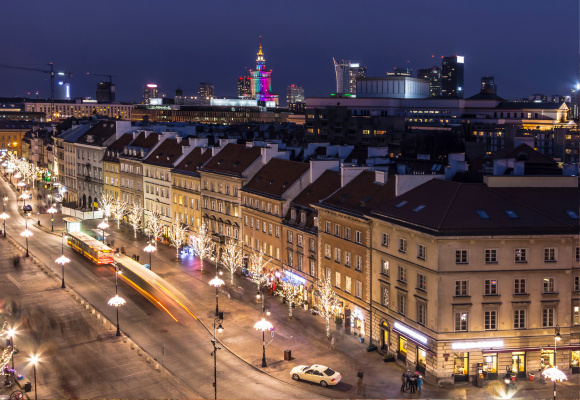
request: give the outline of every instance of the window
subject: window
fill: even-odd
[[[555,291],[555,278],[544,278],[543,281],[543,293],[554,293]]]
[[[278,226],[276,226],[275,229],[275,235],[277,238],[280,237],[280,231]]]
[[[422,303],[419,302],[417,305],[417,322],[422,325],[425,325],[426,323],[426,304]]]
[[[341,275],[339,271],[335,272],[335,286],[340,289],[341,287]]]
[[[326,221],[325,224],[325,232],[329,234],[331,233],[331,223],[328,221]]]
[[[556,260],[556,248],[545,248],[544,251],[544,262],[555,262]]]
[[[260,229],[260,223],[258,219],[256,219],[256,223],[255,227],[258,232]]]
[[[514,311],[514,329],[525,329],[526,319],[526,310],[524,309],[517,309],[515,310]]]
[[[248,216],[246,216],[248,215],[244,216],[244,225],[247,226],[248,224]]]
[[[291,268],[293,265],[293,252],[289,250],[288,249],[287,256],[287,263]]]
[[[545,327],[554,327],[554,321],[555,309],[553,308],[544,308],[542,314],[542,326]]]
[[[484,291],[485,295],[497,295],[498,293],[498,283],[497,279],[486,279],[485,282],[485,286]]]
[[[389,308],[389,288],[385,286],[383,287],[382,288],[382,295],[381,304],[386,307]]]
[[[326,244],[325,247],[325,257],[329,259],[330,259],[331,255],[331,246],[328,244]]]
[[[230,189],[229,185],[226,185],[225,188],[225,194],[229,195],[230,191]]]
[[[515,251],[515,262],[527,262],[527,249],[525,248],[516,248]]]
[[[580,261],[580,247],[575,247],[575,261]]]
[[[358,244],[362,244],[362,233],[359,231],[355,231],[355,242]]]
[[[389,261],[382,259],[381,260],[381,274],[388,276],[389,276]]]
[[[270,203],[268,203],[268,213],[270,213],[271,215],[272,211],[272,204]]]
[[[279,206],[277,205],[275,205],[275,209],[274,213],[275,215],[279,215]]]
[[[406,253],[406,249],[407,243],[406,239],[400,238],[398,240],[398,251],[401,252]]]
[[[356,264],[355,269],[360,272],[361,270],[362,272],[362,257],[358,255],[355,256],[356,262]]]
[[[467,331],[468,329],[468,313],[464,311],[458,312],[457,310],[455,313],[455,331],[458,332],[463,331]]]
[[[302,247],[303,247],[303,236],[301,235],[297,235],[297,246]]]
[[[247,196],[244,196],[243,199],[243,205],[247,205]]]
[[[272,233],[272,224],[269,224],[268,227],[268,233],[271,237]]]
[[[362,298],[362,282],[355,280],[355,296],[358,298]]]
[[[573,324],[575,325],[579,325],[580,323],[580,307],[578,306],[574,306],[573,317]]]
[[[345,291],[350,294],[351,292],[351,277],[345,275]]]
[[[311,238],[309,240],[309,250],[311,251],[315,251],[315,240]]]
[[[497,249],[486,249],[485,252],[485,262],[488,263],[497,263]]]
[[[341,259],[341,250],[337,248],[335,250],[335,262],[340,263]]]
[[[345,232],[345,239],[347,240],[351,240],[351,228],[345,227],[344,234]]]
[[[291,212],[291,220],[295,220],[296,218],[296,211],[292,209]]]
[[[306,213],[302,212],[300,215],[300,222],[301,224],[305,224],[306,222]]]
[[[221,214],[223,211],[223,203],[219,202],[218,205],[218,209]]]
[[[341,226],[339,224],[335,224],[335,236],[340,237],[341,235]]]
[[[315,261],[311,260],[310,261],[310,275],[314,277],[316,276],[316,270]]]
[[[398,312],[402,315],[406,315],[407,304],[406,303],[406,296],[402,294],[399,294],[398,297]]]
[[[574,290],[575,292],[579,292],[580,290],[580,276],[575,276],[574,279]]]
[[[455,282],[455,296],[467,296],[468,294],[468,281],[466,280],[458,280],[456,281]]]
[[[468,259],[468,250],[456,250],[456,264],[466,264],[469,262]]]
[[[385,233],[382,233],[381,241],[381,245],[387,247],[389,246],[389,235]]]
[[[398,266],[398,280],[404,283],[407,283],[407,271],[406,267],[400,266]]]
[[[418,273],[417,276],[417,288],[421,290],[426,291],[426,275],[425,275]]]
[[[497,330],[497,310],[489,310],[484,312],[484,329],[487,330]]]
[[[424,260],[425,260],[426,256],[426,246],[419,244],[417,246],[417,258]]]
[[[280,258],[280,248],[277,247],[276,250],[276,260],[279,260]]]
[[[293,233],[292,231],[288,231],[287,234],[287,239],[288,243],[293,243]]]
[[[250,228],[253,228],[254,226],[254,220],[252,217],[250,220]]]
[[[526,284],[526,278],[516,278],[514,281],[514,294],[527,294],[526,289],[527,291]]]
[[[350,267],[351,265],[351,253],[346,251],[345,252],[345,266]]]
[[[263,227],[262,225],[263,229],[263,232],[266,233],[267,231],[267,223],[265,222],[263,222]]]

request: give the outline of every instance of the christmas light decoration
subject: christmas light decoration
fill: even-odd
[[[237,246],[236,241],[228,239],[223,250],[221,258],[222,263],[230,272],[231,279],[230,282],[233,287],[234,284],[234,276],[237,269],[242,267],[243,259],[243,254],[241,247]]]
[[[315,307],[319,315],[326,320],[326,331],[327,337],[330,337],[330,318],[334,316],[339,305],[339,301],[333,289],[330,281],[330,277],[326,277],[326,279],[315,284],[316,287],[315,294],[317,290],[320,293],[319,296],[314,296]]]
[[[200,273],[204,274],[203,273],[203,259],[211,257],[214,248],[214,244],[212,240],[211,234],[210,234],[207,226],[204,222],[196,231],[193,237],[193,247],[196,254],[200,259]]]

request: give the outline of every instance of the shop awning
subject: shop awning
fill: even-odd
[[[432,352],[427,346],[415,340],[409,336],[402,332],[401,332],[395,328],[392,330],[401,336],[403,336],[408,341],[421,348],[433,356],[436,356],[436,353]]]
[[[554,346],[545,346],[543,347],[534,347],[520,348],[498,349],[486,349],[481,351],[488,353],[499,353],[522,352],[527,352],[547,350],[554,350]],[[580,344],[574,344],[576,345],[571,345],[557,346],[556,349],[557,351],[562,350],[580,350]]]

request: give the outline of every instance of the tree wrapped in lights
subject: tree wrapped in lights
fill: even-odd
[[[237,269],[241,268],[243,260],[243,253],[241,248],[237,245],[235,240],[228,239],[223,250],[221,262],[231,273],[231,285],[234,285],[234,275]]]
[[[129,221],[133,227],[134,231],[134,238],[136,238],[137,229],[141,226],[142,219],[143,213],[143,209],[140,204],[136,203],[133,203],[132,207],[128,210],[129,220]]]
[[[0,371],[4,371],[4,370],[7,366],[11,358],[12,354],[12,346],[8,346],[4,348],[3,348],[1,353],[0,354]],[[4,322],[4,323],[0,332],[0,338],[3,342],[7,336],[8,332],[7,331],[7,322]]]
[[[146,219],[146,227],[149,233],[154,239],[155,243],[155,247],[157,248],[157,241],[161,237],[163,230],[162,217],[160,213],[155,210],[147,212]]]
[[[326,332],[328,339],[330,336],[330,320],[334,315],[339,306],[339,301],[336,294],[333,289],[331,284],[330,277],[326,277],[324,281],[320,281],[314,285],[316,286],[315,294],[317,290],[321,294],[318,296],[314,296],[314,301],[316,309],[319,315],[326,320]]]
[[[203,258],[210,258],[212,255],[214,247],[214,243],[212,239],[211,235],[206,224],[204,222],[196,231],[193,240],[193,245],[194,251],[200,259],[200,264],[201,274],[203,274]]]
[[[118,198],[114,201],[112,213],[113,211],[114,219],[117,221],[118,229],[120,228],[120,222],[125,214],[127,213],[127,206],[128,206],[126,202],[122,201]]]
[[[252,252],[249,258],[249,270],[251,277],[252,282],[257,283],[257,290],[259,291],[263,284],[266,282],[267,278],[265,267],[269,260],[265,261],[263,257],[263,253],[258,250]]]
[[[115,200],[112,195],[107,193],[103,193],[99,202],[101,210],[102,210],[105,218],[105,221],[113,214],[115,205]]]
[[[180,222],[178,217],[176,217],[173,222],[169,233],[170,241],[176,248],[177,259],[179,260],[179,251],[181,247],[186,241],[186,231],[187,227]]]
[[[289,308],[289,317],[292,317],[293,304],[299,306],[303,304],[303,296],[300,290],[299,283],[295,278],[294,274],[288,274],[282,283],[282,290],[281,295],[285,300],[288,304]]]

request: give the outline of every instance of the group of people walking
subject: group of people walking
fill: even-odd
[[[410,393],[417,393],[415,392],[421,393],[421,389],[423,384],[423,379],[422,375],[413,374],[408,369],[407,372],[402,374],[401,381],[402,383],[401,390],[403,393],[406,389],[410,389]]]

